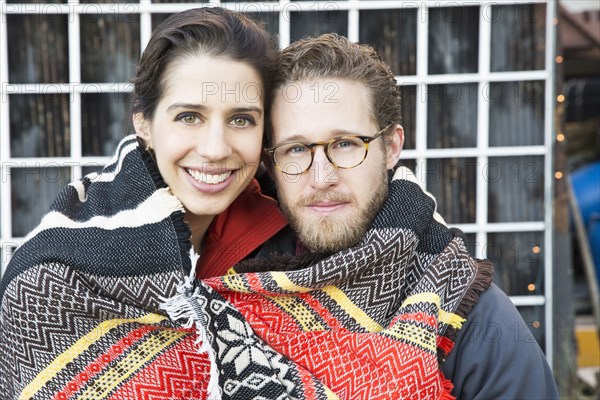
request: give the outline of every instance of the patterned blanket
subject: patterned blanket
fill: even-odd
[[[450,399],[451,383],[439,372],[439,365],[452,348],[454,338],[480,293],[490,285],[492,269],[489,265],[470,258],[459,231],[448,229],[435,218],[435,203],[409,178],[392,181],[388,200],[361,244],[297,270],[232,274],[202,281],[192,278],[189,235],[180,202],[166,188],[150,158],[146,156],[133,135],[123,139],[114,157],[102,171],[68,185],[13,257],[0,286],[1,305],[0,332],[0,399],[217,399],[308,399],[331,398],[375,399]]]

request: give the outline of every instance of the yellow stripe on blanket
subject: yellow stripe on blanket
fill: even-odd
[[[153,324],[159,323],[167,317],[151,313],[136,319],[113,319],[101,322],[96,328],[81,338],[65,351],[59,355],[43,370],[42,370],[30,384],[25,387],[19,398],[22,399],[30,399],[49,381],[55,377],[68,363],[73,361],[74,359],[111,330],[120,325],[128,323]]]
[[[252,293],[246,287],[242,275],[234,274],[229,274],[222,277],[223,283],[229,288],[234,291],[244,293]]]
[[[439,310],[439,314],[438,321],[454,327],[455,328],[459,329],[463,326],[462,325],[466,320],[467,319],[461,317],[458,315],[453,313],[447,312],[442,309],[443,310]]]
[[[436,293],[428,292],[423,292],[407,297],[405,301],[402,303],[401,307],[403,307],[418,303],[434,303],[439,309],[440,303],[440,297]]]
[[[327,286],[322,289],[324,293],[333,299],[346,313],[352,317],[364,328],[369,332],[379,332],[383,330],[383,327],[374,320],[367,314],[350,300],[342,290],[334,286]]]
[[[296,293],[304,293],[309,292],[314,289],[312,289],[297,285],[291,281],[288,277],[285,272],[277,271],[270,273],[272,277],[279,286],[283,289]]]
[[[392,327],[384,331],[384,333],[407,342],[421,347],[433,353],[436,353],[436,336],[434,332],[430,332],[425,329],[400,321],[398,322]]]
[[[281,307],[299,323],[302,327],[303,331],[307,332],[310,331],[316,331],[325,330],[325,328],[315,316],[313,311],[307,308],[299,298],[290,296],[267,296],[268,299]]]
[[[98,378],[83,392],[79,398],[86,399],[100,399],[105,398],[111,394],[112,390],[125,381],[148,362],[154,358],[173,343],[189,333],[175,330],[160,330],[156,335],[152,335],[148,337],[138,346],[112,368]]]

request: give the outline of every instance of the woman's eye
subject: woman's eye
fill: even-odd
[[[255,125],[254,120],[250,118],[246,117],[236,117],[232,119],[231,123],[236,127],[246,127]]]
[[[193,124],[198,123],[200,119],[199,119],[197,115],[193,114],[185,113],[184,114],[180,114],[177,118],[177,120],[179,120],[187,124]]]

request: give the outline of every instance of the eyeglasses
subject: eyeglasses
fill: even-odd
[[[327,141],[317,142],[306,144],[299,142],[286,143],[272,148],[264,149],[271,158],[274,164],[284,173],[290,175],[299,175],[306,171],[312,166],[314,159],[315,147],[323,145],[325,154],[330,163],[339,168],[343,169],[347,169],[355,167],[361,164],[367,156],[369,143],[384,134],[392,126],[390,124],[372,136],[362,136],[354,135],[338,137]]]

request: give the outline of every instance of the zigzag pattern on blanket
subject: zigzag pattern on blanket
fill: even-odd
[[[355,398],[450,399],[451,385],[439,371],[439,363],[452,347],[452,341],[478,296],[491,283],[491,267],[474,261],[468,254],[459,233],[446,228],[435,216],[435,203],[415,184],[404,180],[391,182],[388,201],[362,242],[321,260],[301,261],[302,268],[282,272],[269,268],[269,259],[260,271],[201,280],[186,278],[191,268],[189,230],[184,224],[181,204],[168,192],[152,161],[139,147],[134,137],[127,137],[101,175],[92,175],[66,188],[53,205],[48,216],[13,257],[1,286],[0,346],[6,351],[0,359],[0,398],[76,399],[159,398],[241,398],[296,399]]]
[[[52,398],[63,390],[69,381],[73,387],[74,371],[88,371],[76,379],[81,388],[70,392],[75,397],[92,389],[94,398],[110,397],[115,380],[106,379],[114,369],[127,370],[130,378],[152,365],[151,359],[139,358],[137,364],[131,362],[140,345],[157,356],[178,344],[192,332],[176,328],[165,316],[157,315],[160,298],[171,296],[183,279],[188,259],[181,258],[181,248],[189,246],[189,231],[185,228],[181,203],[170,193],[139,146],[135,136],[129,136],[121,142],[114,156],[100,173],[94,173],[66,187],[52,204],[49,212],[28,236],[28,240],[15,252],[0,286],[1,306],[0,342],[5,353],[0,359],[0,398]],[[150,327],[142,337],[130,337],[141,327]],[[115,357],[108,362],[98,358],[107,351]],[[117,349],[113,346],[124,337],[129,339]],[[187,351],[196,352],[196,345],[192,339]],[[197,355],[204,363],[208,363],[206,356]],[[138,384],[144,385],[144,380],[133,379]]]
[[[491,283],[491,269],[474,261],[469,255],[462,238],[433,218],[434,204],[413,182],[392,182],[388,202],[363,240],[355,246],[332,255],[305,268],[293,268],[284,272],[253,272],[211,279],[204,282],[222,295],[244,318],[237,317],[248,343],[254,342],[272,348],[295,364],[298,372],[312,375],[314,380],[323,385],[324,394],[330,390],[342,398],[450,399],[452,386],[439,371],[439,357],[444,358],[452,346],[452,341],[465,319],[456,310],[467,311],[473,305],[479,292]],[[221,365],[240,362],[238,358],[230,357],[216,361]],[[252,330],[261,340],[253,338]],[[255,366],[244,364],[244,369]],[[228,314],[228,307],[221,311]]]

